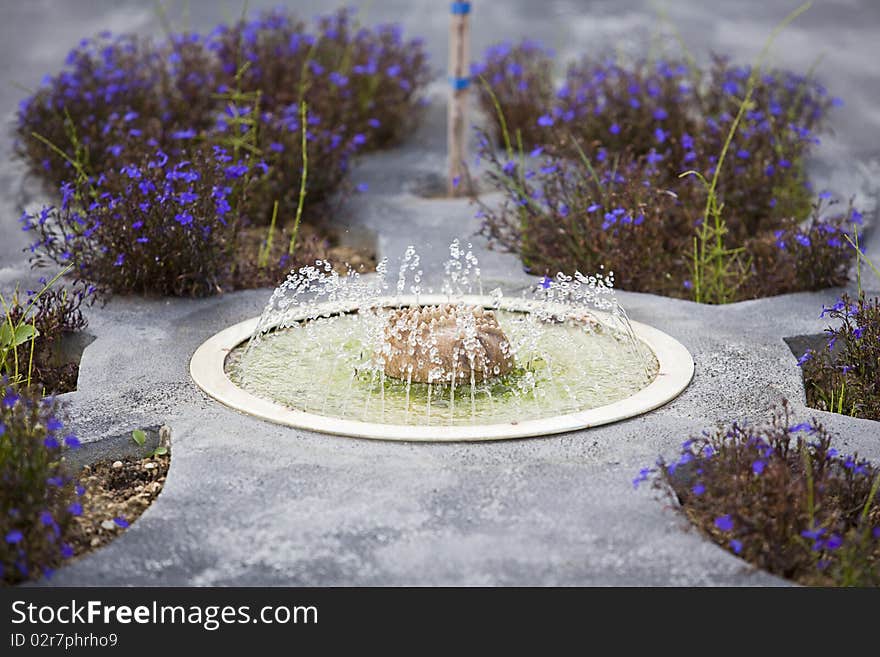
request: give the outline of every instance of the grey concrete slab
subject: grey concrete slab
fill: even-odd
[[[93,447],[138,427],[168,424],[173,432],[173,463],[162,495],[119,540],[61,569],[49,585],[135,585],[416,584],[777,585],[785,582],[756,571],[688,528],[678,513],[648,490],[632,490],[631,478],[661,453],[672,454],[687,436],[725,420],[763,417],[771,405],[786,396],[802,417],[817,415],[839,434],[843,447],[880,459],[880,424],[805,410],[803,386],[785,337],[822,331],[819,309],[840,291],[790,295],[715,308],[643,294],[619,293],[632,318],[655,325],[683,342],[697,361],[694,382],[679,399],[652,413],[613,425],[552,437],[487,444],[424,445],[375,442],[317,434],[271,425],[221,407],[197,390],[187,375],[188,359],[201,342],[224,327],[260,313],[270,291],[257,289],[204,300],[117,298],[88,312],[95,340],[84,352],[78,391],[65,396],[73,424]],[[442,173],[444,162],[442,84],[434,86],[426,124],[401,148],[361,159],[353,179],[370,183],[370,191],[354,200],[338,221],[376,230],[381,254],[396,258],[408,244],[418,245],[428,275],[439,272],[451,238],[470,239],[479,254],[486,286],[515,290],[530,282],[515,256],[485,250],[467,202],[420,199],[409,192],[420,175]],[[824,143],[813,165],[816,182],[871,203],[880,152],[880,87],[873,83],[880,9],[866,0],[820,2],[780,39],[776,52],[781,63],[805,71],[822,48],[829,51],[820,73],[847,102],[835,119],[836,136]],[[0,114],[10,115],[20,94],[5,84],[13,79],[31,86],[57,65],[80,36],[103,29],[157,31],[157,22],[141,2],[82,1],[5,3],[0,37]],[[639,48],[657,23],[643,2],[520,2],[476,2],[474,37],[477,49],[503,38],[537,37],[566,54],[605,47]],[[790,7],[789,3],[748,1],[735,3],[668,2],[668,13],[697,55],[714,48],[746,61],[756,53],[764,36]],[[23,184],[20,166],[8,162],[10,140],[2,139],[0,149],[0,288],[29,275],[14,221],[23,203],[40,201],[39,190]],[[366,20],[401,20],[409,32],[423,34],[438,69],[445,63],[446,14],[442,3],[394,1],[373,3]],[[204,29],[221,18],[218,3],[190,2],[193,26]],[[296,2],[306,16],[317,12],[324,2]],[[867,249],[877,254],[880,240],[873,235]]]

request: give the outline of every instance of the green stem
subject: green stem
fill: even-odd
[[[293,230],[289,245],[288,254],[292,256],[294,254],[295,246],[306,196],[306,187],[308,171],[307,132],[307,106],[305,101],[302,101],[300,107],[300,118],[302,137],[301,147],[302,153],[302,171],[300,189]]]

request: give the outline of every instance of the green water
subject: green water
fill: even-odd
[[[247,392],[290,408],[328,416],[375,423],[423,425],[490,424],[539,419],[594,408],[626,398],[646,386],[656,377],[657,363],[642,344],[638,353],[633,341],[612,330],[595,331],[577,324],[545,324],[523,313],[495,311],[502,328],[516,351],[517,370],[503,379],[470,385],[414,384],[388,378],[370,367],[376,324],[355,314],[321,318],[268,334],[254,344],[243,360],[244,345],[231,352],[226,365],[230,378]]]

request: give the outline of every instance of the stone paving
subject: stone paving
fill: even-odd
[[[58,571],[51,585],[772,585],[786,583],[758,571],[702,538],[651,489],[633,491],[631,477],[661,453],[672,454],[685,437],[719,421],[763,417],[774,402],[787,397],[802,416],[815,415],[840,434],[840,446],[880,460],[880,424],[805,409],[801,376],[784,338],[821,332],[820,307],[835,300],[839,290],[796,294],[714,308],[645,294],[618,293],[631,317],[664,330],[689,348],[697,364],[694,382],[678,399],[655,412],[617,424],[552,437],[491,443],[425,444],[389,443],[321,435],[272,425],[228,410],[203,395],[188,378],[189,358],[201,342],[228,325],[259,314],[270,291],[255,290],[202,300],[119,298],[88,313],[94,341],[84,352],[78,391],[65,396],[79,434],[97,448],[138,427],[167,423],[173,430],[173,460],[165,489],[154,505],[116,541]],[[880,6],[866,0],[820,2],[781,37],[776,50],[780,64],[805,71],[823,48],[828,54],[819,69],[834,93],[848,101],[833,119],[837,133],[826,140],[811,167],[816,184],[856,196],[862,208],[872,210],[880,166],[880,85],[873,84]],[[530,282],[514,256],[485,250],[467,201],[420,199],[409,192],[421,176],[442,173],[445,164],[443,85],[436,84],[424,127],[402,148],[362,158],[353,179],[371,184],[339,220],[344,225],[376,232],[380,254],[396,259],[410,243],[418,245],[427,274],[438,271],[452,238],[472,239],[488,284],[514,291]],[[55,70],[79,37],[104,29],[157,32],[156,22],[144,2],[30,2],[5,8],[0,43],[0,113],[10,116],[23,93],[8,83],[36,84],[44,72]],[[531,35],[557,47],[561,53],[644,44],[656,22],[646,2],[520,2],[478,2],[474,22],[475,53],[493,41]],[[792,7],[787,3],[750,1],[733,3],[667,3],[668,14],[698,57],[710,47],[748,62],[774,24]],[[11,142],[1,139],[0,182],[0,289],[33,277],[20,250],[26,241],[14,224],[22,204],[41,200],[16,163],[8,161]],[[364,20],[401,20],[409,33],[424,35],[436,66],[445,64],[446,14],[441,2],[375,2]],[[203,30],[222,19],[217,3],[190,2],[192,26]],[[299,2],[305,16],[316,14],[323,2]],[[880,257],[880,239],[871,233],[867,251]]]

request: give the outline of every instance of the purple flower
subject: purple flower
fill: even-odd
[[[176,139],[191,139],[197,136],[197,132],[193,129],[184,129],[186,130],[175,131],[171,133],[171,138]]]
[[[752,470],[754,474],[759,475],[763,472],[766,466],[766,462],[761,460],[755,460],[752,465]]]
[[[361,193],[366,192],[368,191],[369,187],[368,183],[361,182],[356,185],[356,190]]]
[[[855,328],[854,328],[852,333],[854,338],[859,339],[863,337],[864,332],[864,328],[862,327],[857,327]]]
[[[120,516],[113,519],[114,523],[118,526],[122,528],[126,528],[129,527],[129,523],[125,518]]]
[[[736,151],[736,156],[741,159],[747,159],[750,157],[750,153],[751,152],[746,149],[740,149]]]
[[[729,546],[735,554],[740,554],[742,550],[743,546],[742,542],[736,539],[733,539],[729,542]]]
[[[360,145],[364,144],[367,140],[364,134],[359,133],[354,135],[352,140],[355,145]]]
[[[23,535],[21,531],[17,530],[12,530],[6,534],[5,539],[8,544],[17,544],[23,540]]]
[[[798,359],[797,364],[799,367],[803,367],[803,365],[807,362],[812,359],[813,355],[813,351],[807,351]]]
[[[119,267],[121,267],[124,263],[125,259],[125,255],[123,254],[119,254],[114,262],[114,266]]]
[[[56,418],[52,417],[47,421],[46,429],[51,432],[55,432],[59,431],[63,429],[63,423]]]
[[[829,550],[835,550],[839,548],[843,543],[843,539],[837,534],[832,534],[824,543],[824,547]]]
[[[641,468],[636,478],[633,479],[632,482],[634,488],[638,488],[639,484],[647,480],[649,475],[654,471],[653,468],[649,468]]]
[[[813,426],[809,423],[798,423],[800,424],[793,425],[789,427],[789,432],[795,433],[802,432],[813,432]]]
[[[136,180],[142,177],[141,171],[137,167],[129,165],[122,168],[119,172],[130,178]]]
[[[43,442],[44,446],[48,449],[57,449],[61,446],[58,441],[55,437],[50,436],[45,438]]]
[[[549,276],[545,275],[542,279],[542,280],[540,284],[543,289],[549,289],[551,285],[552,280]]]
[[[67,544],[62,544],[61,549],[61,556],[64,558],[69,558],[73,556],[74,552],[73,548]]]
[[[722,516],[717,517],[714,521],[715,526],[722,531],[727,532],[733,530],[734,524],[730,514],[727,514]]]
[[[73,502],[68,506],[68,510],[70,514],[74,516],[81,516],[83,512],[83,508],[80,502]]]
[[[194,220],[192,215],[186,212],[175,214],[175,219],[180,225],[185,226],[192,224]]]
[[[225,169],[225,174],[228,179],[236,179],[240,178],[245,175],[248,171],[248,166],[244,164],[240,163],[239,164],[231,165]]]
[[[345,87],[348,83],[348,78],[344,75],[335,71],[330,73],[328,77],[331,83],[339,87]]]
[[[813,530],[805,530],[801,531],[800,535],[805,538],[815,541],[819,539],[825,532],[825,530],[817,525],[815,525]]]
[[[668,112],[662,108],[658,108],[654,110],[653,115],[654,119],[660,121],[665,120],[668,116]]]
[[[3,406],[8,409],[13,407],[19,400],[20,396],[8,389],[3,399]]]
[[[69,448],[75,449],[81,446],[81,443],[75,435],[71,434],[64,438],[65,445]]]
[[[537,124],[542,127],[549,127],[553,125],[555,120],[550,116],[545,114],[540,116],[537,121]]]
[[[798,233],[795,237],[795,240],[800,244],[805,247],[811,247],[811,241],[808,235],[802,233]]]
[[[706,490],[705,485],[701,483],[698,483],[692,487],[691,491],[695,496],[699,496],[703,494]]]
[[[621,130],[620,126],[616,123],[614,123],[610,126],[609,131],[610,133],[615,135],[619,134]]]
[[[667,133],[661,128],[659,127],[655,129],[654,134],[656,141],[661,144],[665,142],[667,137]]]

